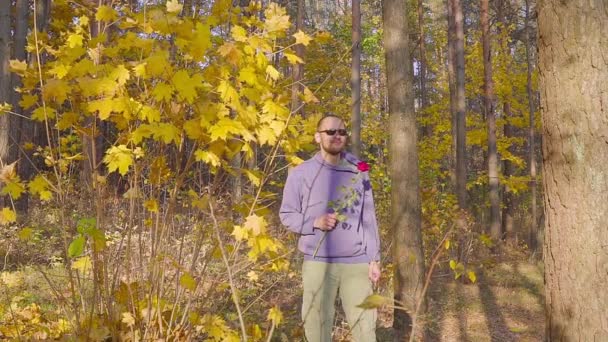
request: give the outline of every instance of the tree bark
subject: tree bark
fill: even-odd
[[[497,143],[496,134],[496,118],[494,112],[493,98],[494,94],[492,74],[492,65],[490,39],[488,0],[480,0],[480,17],[482,36],[483,62],[484,68],[484,109],[487,123],[488,145],[488,167],[489,187],[490,209],[490,224],[488,228],[488,232],[495,241],[501,240],[500,204],[499,191],[498,163]]]
[[[395,277],[395,299],[403,304],[413,313],[424,282],[424,255],[422,251],[421,224],[421,207],[419,189],[416,118],[414,108],[414,97],[411,52],[409,37],[409,28],[405,0],[384,0],[383,6],[384,40],[390,128],[390,139],[389,146],[391,182],[392,186],[391,223],[393,238],[393,257]],[[395,310],[394,328],[396,341],[401,341],[412,332],[411,325],[413,318],[410,313],[400,310]]]
[[[515,196],[509,191],[508,187],[505,186],[503,201],[504,206],[502,212],[502,234],[508,243],[512,244],[516,238],[513,224],[513,220],[515,201]],[[504,135],[506,139],[508,139],[514,136],[514,128],[508,121],[512,115],[510,105],[508,102],[504,102],[503,112],[507,121],[504,126]],[[504,160],[503,174],[506,180],[515,173],[515,169],[513,163],[508,160]],[[510,146],[509,151],[513,154],[513,150]]]
[[[465,75],[464,42],[464,19],[461,0],[453,0],[453,6],[452,13],[454,17],[455,35],[454,45],[455,67],[455,97],[456,127],[456,194],[460,208],[467,209],[467,194],[466,185],[467,179],[466,156],[466,120]]]
[[[455,52],[455,39],[456,35],[453,11],[454,5],[454,0],[446,0],[447,14],[447,24],[448,29],[447,34],[447,63],[448,81],[450,101],[450,109],[452,142],[450,159],[451,175],[451,180],[453,189],[457,189],[456,172],[456,162],[457,158],[456,154],[457,146],[457,127],[458,123],[456,109],[456,98],[455,75],[455,65],[456,61]]]
[[[13,91],[13,97],[12,101],[14,110],[21,116],[14,116],[11,125],[17,132],[14,153],[14,159],[19,159],[18,172],[22,180],[29,180],[34,172],[34,168],[32,162],[32,155],[31,151],[23,149],[23,145],[28,142],[32,142],[34,135],[33,125],[28,118],[32,115],[29,110],[25,111],[20,106],[21,94]],[[29,12],[29,0],[17,0],[15,12],[16,14],[13,52],[13,58],[22,61],[27,61],[26,46],[27,40]],[[15,201],[15,205],[20,211],[27,212],[28,204],[28,194],[24,193],[19,200]],[[19,75],[13,74],[12,85],[13,88],[21,87],[22,83]]]
[[[291,111],[295,113],[297,112],[303,115],[304,111],[301,107],[300,95],[303,89],[301,82],[303,78],[304,68],[303,64],[295,64],[292,68],[292,73],[293,83],[292,88]],[[296,31],[303,30],[304,26],[304,22],[305,0],[297,0]],[[304,58],[305,48],[303,44],[297,44],[294,48],[296,55],[302,59]]]
[[[530,251],[535,254],[538,250],[539,242],[537,238],[538,225],[537,212],[537,187],[535,147],[535,111],[534,96],[532,88],[532,60],[530,52],[530,32],[531,30],[529,26],[530,10],[529,0],[525,1],[525,28],[526,32],[525,39],[525,49],[527,68],[527,88],[529,119],[529,159],[530,180],[531,203],[530,208],[531,222],[528,231],[527,241]]]
[[[608,341],[608,256],[608,230],[606,226],[608,219],[608,107],[608,6],[604,0],[576,1],[544,0],[539,3],[539,73],[543,127],[543,175],[545,211],[545,254],[546,336],[547,341]]]
[[[358,156],[361,156],[361,114],[360,110],[361,106],[361,29],[361,21],[360,0],[352,0],[352,51],[351,74],[351,134],[350,143],[352,153]]]
[[[11,16],[11,1],[0,1],[0,105],[7,103],[11,104],[11,74],[9,68],[9,62],[11,58]],[[0,116],[0,166],[8,164],[13,160],[8,160],[10,144],[10,117],[13,115],[5,113]]]
[[[428,104],[427,94],[426,87],[427,68],[426,53],[425,34],[424,27],[424,0],[418,0],[417,12],[418,16],[419,40],[419,64],[420,62],[419,71],[420,93],[420,110],[421,112],[425,110]],[[421,131],[423,136],[429,136],[431,132],[428,125],[423,126]]]

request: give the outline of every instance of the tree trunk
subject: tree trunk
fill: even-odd
[[[530,55],[530,30],[529,23],[530,11],[529,0],[526,0],[525,17],[525,24],[526,36],[525,48],[527,67],[527,89],[529,117],[529,159],[530,179],[531,203],[530,207],[531,221],[528,231],[528,235],[527,240],[530,251],[535,254],[538,250],[539,242],[537,238],[538,225],[537,214],[537,189],[536,168],[535,145],[535,110],[534,97],[532,87],[532,59]]]
[[[32,142],[34,133],[32,124],[28,118],[31,116],[29,110],[25,111],[18,105],[21,98],[21,93],[13,92],[12,104],[15,112],[19,113],[20,116],[14,116],[11,125],[17,131],[18,135],[15,142],[16,147],[14,159],[19,159],[18,170],[20,176],[22,180],[29,180],[34,172],[32,161],[32,152],[23,149],[23,145],[27,142]],[[26,46],[26,41],[28,29],[29,10],[29,0],[16,0],[16,15],[13,54],[13,58],[22,61],[27,61]],[[15,204],[20,211],[27,211],[28,205],[28,196],[25,192]],[[22,87],[21,78],[17,75],[13,73],[12,88]]]
[[[551,341],[608,341],[608,290],[608,230],[606,226],[608,219],[608,108],[608,8],[604,0],[575,1],[545,0],[539,3],[539,67],[543,129],[543,174],[546,228],[545,237],[546,340]]]
[[[493,96],[492,64],[491,55],[488,2],[489,0],[480,0],[480,17],[482,36],[484,75],[484,108],[487,122],[488,138],[488,168],[489,186],[490,208],[490,223],[488,232],[495,241],[501,240],[500,204],[499,191],[498,162],[497,144],[496,133],[496,118],[494,113]]]
[[[513,223],[513,217],[515,202],[515,197],[505,185],[504,195],[503,196],[504,206],[502,212],[502,234],[508,243],[513,244],[515,241],[515,235]],[[504,102],[504,114],[507,121],[504,126],[504,135],[507,140],[514,136],[514,128],[508,121],[512,115],[509,102]],[[505,179],[507,179],[514,174],[514,168],[513,163],[506,159],[503,164],[503,172]],[[513,154],[513,150],[510,146],[509,151]]]
[[[466,123],[465,72],[464,45],[464,19],[461,0],[453,0],[453,6],[452,13],[454,17],[455,35],[454,45],[455,67],[455,92],[456,132],[456,193],[458,201],[458,205],[463,209],[467,207],[467,195],[466,184],[467,180],[466,155]]]
[[[411,333],[412,316],[424,282],[424,255],[422,251],[421,224],[421,207],[419,191],[416,118],[414,108],[414,99],[411,54],[407,13],[405,0],[384,0],[383,5],[384,39],[390,128],[390,141],[389,145],[391,184],[392,184],[391,225],[393,237],[393,257],[395,277],[395,299],[403,303],[410,312],[395,310],[394,328],[396,332],[395,339],[401,341]]]
[[[451,126],[452,142],[450,159],[451,175],[451,180],[453,189],[457,189],[456,172],[456,162],[457,158],[456,154],[457,146],[457,129],[458,123],[456,109],[456,98],[455,75],[455,65],[456,61],[455,54],[455,39],[456,35],[453,11],[454,5],[454,0],[446,0],[448,29],[447,36],[447,61],[448,81],[450,101]]]
[[[420,110],[421,112],[425,110],[428,103],[426,91],[426,75],[427,71],[426,50],[425,40],[424,21],[424,0],[418,0],[417,13],[418,11],[419,39],[419,64],[420,62],[419,70],[420,92]],[[423,136],[428,136],[431,134],[430,127],[427,125],[423,126],[421,131]]]
[[[353,154],[360,156],[361,152],[361,115],[360,111],[361,99],[361,78],[360,74],[361,62],[361,21],[360,0],[352,0],[352,52],[351,75],[351,99],[352,103],[351,110],[351,136],[350,140],[351,150]]]
[[[9,68],[9,62],[11,58],[11,52],[10,48],[11,44],[11,1],[0,1],[0,105],[11,103],[11,74]],[[5,113],[0,116],[0,166],[14,162],[8,159],[10,146],[10,117],[13,115]]]
[[[302,106],[301,107],[300,95],[303,89],[301,82],[303,77],[304,69],[303,64],[296,64],[292,66],[292,73],[293,83],[292,88],[291,111],[295,113],[296,112],[303,114],[304,112]],[[297,0],[296,28],[296,32],[299,30],[303,30],[304,26],[304,17],[305,5],[304,0]],[[305,51],[304,45],[300,44],[296,44],[294,48],[296,55],[302,59],[303,59]]]

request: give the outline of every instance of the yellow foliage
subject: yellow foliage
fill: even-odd
[[[133,151],[125,145],[119,145],[110,147],[105,156],[103,160],[106,164],[110,173],[118,170],[121,175],[124,175],[128,172],[129,168],[133,163],[134,158]]]
[[[16,214],[12,209],[5,207],[0,211],[0,225],[4,225],[15,222],[16,220]]]

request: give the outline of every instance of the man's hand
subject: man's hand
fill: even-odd
[[[337,214],[333,213],[329,213],[320,216],[315,219],[314,224],[314,228],[317,228],[322,230],[325,231],[333,230],[338,222],[337,218]]]
[[[368,274],[369,278],[375,286],[380,278],[381,272],[380,267],[380,263],[376,261],[373,261],[369,263],[369,265]]]

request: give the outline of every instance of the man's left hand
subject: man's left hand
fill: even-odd
[[[373,261],[369,263],[369,265],[368,274],[369,278],[375,286],[380,278],[381,272],[380,267],[380,263],[376,261]]]

